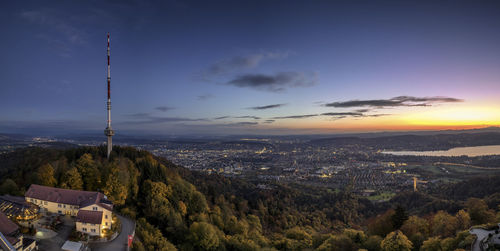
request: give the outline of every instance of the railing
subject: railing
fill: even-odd
[[[16,250],[12,245],[0,231],[0,247],[5,250],[10,251],[16,251]]]

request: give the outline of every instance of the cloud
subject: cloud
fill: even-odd
[[[323,113],[320,115],[325,116],[350,116],[359,117],[363,116],[363,113],[355,112],[329,112],[327,113]]]
[[[267,119],[269,120],[265,120],[264,123],[270,124],[276,121],[272,119]]]
[[[437,103],[446,103],[463,102],[463,100],[455,98],[438,96],[434,97],[423,97],[403,96],[399,96],[389,99],[363,100],[353,100],[342,102],[334,102],[325,104],[324,106],[329,107],[343,108],[356,107],[374,107],[376,108],[410,106],[431,106]]]
[[[245,119],[249,118],[257,120],[262,118],[255,116],[250,116],[246,115],[248,116],[223,116],[214,118],[214,120],[218,120],[230,118],[243,119]]]
[[[135,114],[130,114],[126,115],[124,115],[133,119],[133,120],[121,122],[124,124],[155,124],[162,123],[183,122],[204,121],[209,121],[208,119],[200,118],[196,118],[174,117],[162,117],[154,116],[149,113],[133,113]]]
[[[262,52],[259,53],[244,55],[235,56],[230,58],[223,59],[216,62],[211,65],[205,70],[201,73],[201,78],[207,80],[212,77],[226,74],[241,70],[245,70],[250,69],[257,67],[260,63],[266,60],[279,59],[287,58],[289,54],[288,52]]]
[[[203,94],[205,95],[201,95],[197,96],[197,99],[200,100],[205,100],[210,99],[215,97],[214,95],[210,94]]]
[[[174,109],[173,107],[163,106],[157,106],[159,107],[155,107],[154,109],[164,112]]]
[[[317,74],[307,74],[300,72],[289,71],[291,72],[281,72],[274,74],[246,74],[240,75],[227,82],[226,84],[242,88],[251,88],[257,90],[275,92],[279,92],[284,91],[289,88],[302,87],[309,87],[315,85],[317,81]]]
[[[274,117],[271,119],[301,119],[314,117],[323,116],[328,116],[336,120],[339,119],[350,117],[354,117],[358,118],[365,117],[374,117],[387,116],[391,114],[366,114],[358,112],[327,112],[329,113],[316,114],[296,115]]]
[[[273,119],[298,119],[314,117],[319,116],[318,114],[310,114],[306,115],[296,115],[288,116],[276,117],[271,118]]]
[[[123,123],[130,124],[152,124],[165,123],[180,122],[184,122],[203,121],[209,121],[206,119],[196,119],[180,117],[157,117],[151,116],[146,119],[142,120],[130,121],[126,121]]]
[[[386,116],[390,116],[393,114],[372,114],[370,115],[365,115],[365,117],[379,117]]]
[[[235,123],[226,124],[224,125],[231,126],[249,126],[256,125],[259,123],[257,122],[239,122]]]
[[[333,112],[323,113],[320,115],[325,116],[330,116],[333,120],[337,120],[349,117],[361,118],[364,117],[377,117],[388,116],[392,114],[366,114],[363,112],[367,112],[370,110],[366,109],[358,109],[360,110],[356,110],[356,112]],[[362,112],[357,112],[359,111],[364,111]]]
[[[250,107],[246,109],[259,110],[263,110],[277,108],[285,106],[287,104],[272,104],[270,105],[260,106]]]
[[[254,116],[239,116],[237,117],[233,117],[236,118],[240,118],[238,119],[245,118],[250,118],[255,119],[257,119],[255,120],[260,119],[260,117]]]

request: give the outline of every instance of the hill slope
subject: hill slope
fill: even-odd
[[[268,249],[291,250],[316,249],[321,250],[357,250],[363,248],[370,250],[381,250],[382,238],[390,232],[400,228],[415,243],[414,250],[418,250],[425,240],[440,233],[433,218],[461,217],[468,212],[456,212],[465,205],[462,201],[449,201],[437,194],[427,195],[414,193],[398,195],[391,203],[374,205],[366,199],[359,198],[346,189],[340,192],[333,192],[323,188],[289,184],[268,183],[266,189],[260,189],[254,184],[244,180],[196,172],[174,165],[166,159],[156,157],[145,151],[140,151],[127,147],[115,147],[110,160],[105,159],[105,147],[84,147],[65,150],[34,148],[25,148],[0,156],[0,193],[6,193],[22,195],[27,187],[33,183],[51,186],[104,192],[114,203],[118,211],[136,220],[138,239],[133,249],[140,250],[256,250]],[[427,230],[419,230],[420,235],[413,236],[415,229],[404,230],[407,219],[405,209],[398,219],[398,211],[390,209],[399,203],[415,213],[426,214],[425,218],[414,217],[423,221],[429,221]],[[455,238],[454,248],[470,245],[467,234],[454,235],[470,225],[464,224],[455,226],[442,237]],[[490,221],[492,211],[485,207],[479,214],[483,223]],[[473,195],[490,196],[490,202],[498,201],[497,196],[488,189],[480,195],[477,190]],[[455,216],[435,211],[443,209],[452,212]],[[446,196],[453,188],[443,190]]]

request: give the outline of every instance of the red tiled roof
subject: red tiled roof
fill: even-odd
[[[79,210],[77,216],[76,221],[78,222],[96,224],[101,224],[102,222],[102,211],[97,211],[83,210]]]
[[[25,194],[25,197],[33,198],[56,203],[67,204],[82,207],[98,203],[104,198],[103,194],[99,192],[94,192],[84,191],[65,189],[43,186],[32,184],[28,190]]]
[[[19,228],[16,224],[11,221],[4,213],[0,212],[0,232],[1,232],[5,235],[10,235],[17,231]]]

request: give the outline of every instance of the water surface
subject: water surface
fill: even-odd
[[[487,146],[482,146],[464,147],[460,147],[452,148],[448,150],[430,151],[384,151],[381,153],[403,156],[401,155],[422,156],[446,156],[450,157],[466,155],[466,156],[471,157],[491,155],[500,155],[500,145],[491,145]]]

